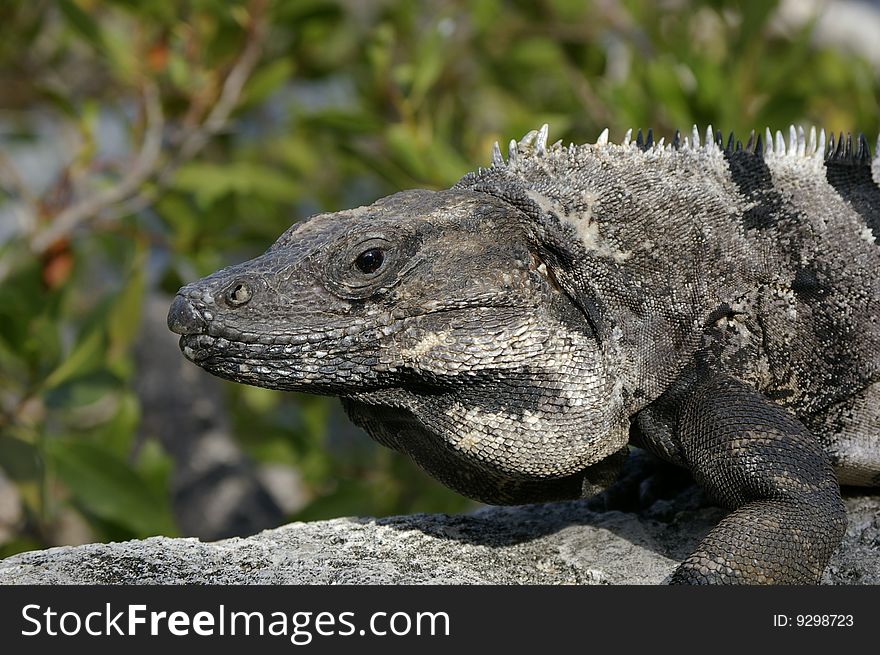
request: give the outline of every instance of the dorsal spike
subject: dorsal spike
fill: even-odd
[[[798,125],[797,130],[797,149],[796,151],[798,156],[803,157],[806,151],[806,139],[803,127]]]
[[[600,134],[596,142],[596,145],[603,146],[607,144],[609,139],[609,131],[606,127]]]
[[[794,125],[790,123],[789,130],[787,152],[790,154],[796,154],[798,145],[797,131]]]
[[[495,141],[492,148],[492,164],[495,166],[502,166],[505,164],[500,148],[498,141]]]
[[[695,150],[700,147],[700,137],[698,128],[696,124],[692,125],[692,133],[691,138],[692,146]]]
[[[715,135],[714,130],[711,124],[707,126],[704,138],[703,145],[707,147],[714,144],[715,140]]]
[[[646,135],[645,145],[646,149],[651,148],[654,144],[654,138],[653,131],[650,127],[647,131],[647,137]]]
[[[781,130],[777,130],[775,137],[775,153],[778,157],[786,154],[786,148],[783,134],[782,134]]]
[[[774,152],[774,146],[773,135],[768,126],[764,132],[765,153],[765,157],[769,155]]]
[[[529,148],[533,146],[536,138],[538,134],[538,130],[530,130],[519,140],[519,145],[525,148]]]
[[[736,143],[738,143],[735,138],[733,131],[732,130],[729,134],[725,149],[727,152],[733,151]],[[718,135],[719,139],[719,145],[721,145],[721,134],[719,131]]]
[[[865,138],[863,133],[859,133],[857,139],[858,144],[858,148],[856,157],[859,162],[865,162],[870,161],[870,149],[868,144]]]
[[[641,129],[638,129],[636,139],[636,146],[641,149],[644,149],[644,141],[643,134]]]
[[[755,144],[755,138],[756,134],[754,128],[750,133],[747,143],[744,149],[749,152],[753,152]]]
[[[842,130],[838,135],[837,146],[834,154],[834,158],[839,159],[843,158],[846,154],[848,149],[847,147],[847,143],[844,138]]]
[[[511,139],[509,143],[508,150],[508,162],[513,163],[517,159],[518,155],[518,145],[516,139]]]
[[[835,150],[835,136],[833,132],[830,131],[826,149],[824,155],[825,159],[829,159],[832,158]]]
[[[632,132],[632,128],[631,128],[626,131],[622,144],[623,145],[630,145],[631,141]]]
[[[854,155],[854,151],[853,146],[852,137],[851,133],[847,133],[845,150],[843,155],[847,158],[852,159]]]
[[[542,155],[546,153],[548,133],[549,133],[549,125],[545,122],[540,128],[537,134],[535,142],[535,148],[538,154]]]
[[[738,152],[742,152],[743,150],[743,145],[741,141],[740,140],[736,140],[735,147],[735,151]]]
[[[819,132],[815,151],[813,156],[819,159],[824,159],[826,155],[826,133],[823,127]]]
[[[754,154],[762,157],[764,153],[764,149],[761,135],[758,134],[755,141],[754,150]],[[751,143],[751,138],[750,141]]]
[[[817,132],[815,126],[811,126],[809,134],[809,138],[808,143],[806,149],[806,154],[811,156],[815,154],[817,146]]]
[[[657,141],[656,147],[662,149],[665,147],[665,137],[661,137],[658,142]]]
[[[679,149],[681,145],[681,134],[680,130],[676,129],[672,139],[671,144],[674,149]]]

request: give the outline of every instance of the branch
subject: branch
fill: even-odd
[[[136,195],[114,209],[106,218],[112,220],[139,212],[151,205],[171,182],[174,174],[181,165],[194,157],[202,150],[212,137],[223,130],[228,124],[230,116],[238,104],[243,88],[260,58],[263,44],[268,25],[266,18],[266,1],[256,0],[252,4],[252,19],[248,29],[247,41],[244,48],[224,81],[217,101],[207,117],[201,124],[187,134],[172,161],[158,173],[156,185],[149,189],[140,189]]]
[[[158,165],[164,124],[157,90],[152,81],[145,86],[145,98],[147,127],[141,151],[131,170],[117,185],[66,209],[57,215],[50,225],[32,239],[32,249],[41,254],[56,241],[67,236],[79,225],[100,215],[106,220],[114,220],[141,210],[151,205],[162,191],[169,185],[177,169],[200,152],[214,135],[226,128],[230,116],[238,104],[244,86],[260,58],[268,23],[266,16],[267,0],[253,0],[247,39],[244,48],[225,79],[217,100],[207,117],[199,126],[188,133],[170,163],[160,169]],[[148,190],[143,184],[152,178],[156,178],[156,185]]]
[[[157,86],[151,81],[147,80],[144,84],[143,92],[146,126],[141,149],[130,170],[116,185],[63,209],[46,228],[35,235],[31,242],[32,249],[38,253],[43,253],[55,242],[65,237],[82,223],[90,219],[103,210],[126,199],[136,192],[140,186],[154,174],[161,150],[164,122]]]
[[[37,200],[24,182],[15,166],[4,152],[0,149],[0,188],[4,189],[9,195],[20,200],[33,208],[37,206]]]
[[[267,27],[264,2],[255,2],[255,17],[250,24],[247,42],[244,49],[224,82],[219,98],[211,111],[200,127],[189,134],[183,142],[175,159],[177,163],[174,167],[196,155],[204,147],[211,137],[221,131],[226,125],[230,115],[237,105],[244,86],[259,60]]]

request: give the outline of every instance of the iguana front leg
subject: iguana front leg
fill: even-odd
[[[678,568],[670,582],[690,584],[734,583],[749,584],[817,584],[830,557],[842,538],[846,525],[846,516],[833,470],[818,442],[799,421],[752,389],[728,376],[716,375],[697,385],[681,407],[676,434],[683,458],[700,485],[718,501],[734,510],[704,538],[697,548]]]

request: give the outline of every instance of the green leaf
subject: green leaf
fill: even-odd
[[[187,252],[191,251],[199,233],[200,219],[199,214],[195,211],[194,204],[188,195],[172,192],[164,195],[154,208],[167,225],[174,251]]]
[[[414,130],[403,123],[389,125],[385,133],[387,144],[395,157],[406,170],[419,179],[424,179],[429,176],[428,163],[419,147],[417,136]]]
[[[96,327],[87,333],[76,345],[67,358],[62,361],[54,371],[47,376],[43,383],[43,388],[47,390],[54,388],[72,377],[84,374],[95,369],[102,363],[105,350],[105,341],[103,330]]]
[[[98,50],[103,51],[105,46],[104,39],[101,28],[96,20],[72,0],[58,0],[58,7],[70,27]]]
[[[133,341],[140,328],[140,321],[141,311],[144,299],[144,289],[146,250],[141,243],[138,243],[137,253],[129,276],[122,289],[115,299],[109,311],[107,318],[107,333],[111,357],[119,357],[124,354]]]
[[[167,499],[156,493],[141,475],[124,460],[94,443],[70,439],[58,439],[47,442],[47,453],[56,473],[71,493],[76,504],[90,514],[126,527],[136,536],[141,538],[157,534],[172,535],[175,531]]]
[[[100,400],[109,394],[117,393],[121,387],[121,380],[104,370],[96,370],[81,376],[70,377],[50,388],[44,395],[45,404],[50,410],[63,409],[70,409],[90,405]]]
[[[172,460],[165,452],[157,440],[149,439],[142,446],[138,455],[138,471],[147,484],[153,489],[155,493],[164,494],[169,485],[169,480],[173,466]]]
[[[46,294],[41,285],[39,263],[34,259],[28,259],[20,263],[0,284],[0,339],[5,340],[13,349],[22,350],[31,331],[30,321],[46,310]],[[3,262],[12,261],[12,255],[3,252]]]
[[[279,405],[281,399],[279,394],[273,390],[250,386],[246,386],[241,389],[242,400],[248,405],[251,410],[258,412],[269,412]]]
[[[176,52],[172,52],[169,57],[168,68],[169,76],[175,87],[182,89],[190,87],[194,74],[193,70],[184,56]]]
[[[136,395],[130,391],[120,391],[120,386],[117,386],[118,400],[117,411],[107,422],[93,427],[88,434],[89,438],[96,443],[100,443],[110,451],[122,456],[131,451],[141,417],[140,404]],[[143,458],[139,456],[138,463],[138,470],[143,472]]]
[[[295,66],[293,60],[285,57],[274,61],[257,71],[250,79],[245,87],[239,107],[254,105],[261,102],[293,76]]]
[[[36,445],[15,437],[10,434],[1,434],[0,439],[0,462],[2,462],[2,468],[14,481],[35,480],[41,471],[40,456]]]
[[[428,93],[435,84],[443,71],[447,58],[447,54],[435,28],[421,46],[412,73],[412,83],[409,95],[409,99],[413,106],[417,108],[422,105]]]
[[[275,169],[252,162],[240,161],[225,166],[195,162],[180,168],[175,177],[175,185],[178,190],[192,192],[200,209],[207,209],[215,202],[230,193],[251,194],[280,202],[293,202],[299,197],[299,190],[293,181]]]
[[[103,34],[104,53],[114,72],[123,80],[129,83],[137,82],[137,75],[143,64],[138,58],[139,50],[131,47],[131,34],[124,30],[109,30]]]

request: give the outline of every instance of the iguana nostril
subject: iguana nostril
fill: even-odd
[[[188,299],[181,295],[177,295],[171,305],[167,318],[167,323],[170,330],[178,334],[182,335],[203,334],[206,328],[206,323],[204,319]]]
[[[238,281],[229,288],[224,295],[224,298],[227,304],[232,307],[237,307],[242,306],[248,303],[252,296],[252,291],[250,286],[244,281]]]

